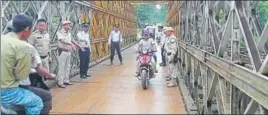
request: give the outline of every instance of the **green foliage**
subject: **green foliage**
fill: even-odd
[[[264,27],[268,19],[268,1],[260,1],[258,6],[257,7],[258,16],[261,26]]]
[[[161,9],[157,9],[155,5],[139,5],[136,7],[137,17],[137,21],[144,24],[145,23],[153,24],[156,23],[160,23],[164,24],[166,21],[166,7],[165,5],[161,5]]]
[[[225,21],[225,16],[223,10],[224,9],[220,9],[218,13],[219,19],[219,24],[222,25],[224,24],[226,20]]]

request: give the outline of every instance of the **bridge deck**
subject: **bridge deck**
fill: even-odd
[[[155,114],[176,114],[180,113],[181,114],[186,113],[183,101],[182,100],[179,89],[178,87],[171,88],[167,88],[165,84],[165,80],[163,76],[166,70],[163,68],[158,67],[159,71],[155,79],[151,79],[149,89],[143,90],[141,86],[141,82],[134,76],[135,70],[135,62],[136,54],[134,54],[136,47],[137,46],[133,46],[126,50],[122,53],[124,60],[124,64],[120,66],[116,55],[115,61],[113,66],[109,66],[109,59],[96,66],[91,69],[92,77],[87,79],[80,79],[78,75],[72,79],[73,83],[76,83],[72,86],[69,86],[65,89],[61,89],[57,87],[52,89],[53,99],[53,108],[51,112],[52,114],[55,113],[88,113],[111,114],[127,113],[138,114],[144,114],[148,113]]]

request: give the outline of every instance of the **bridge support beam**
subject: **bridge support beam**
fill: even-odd
[[[168,3],[168,16],[167,23],[176,29],[176,35],[179,39],[180,53],[179,57],[182,61],[177,65],[180,69],[183,80],[197,105],[199,113],[218,113],[229,114],[258,113],[263,113],[267,112],[268,106],[268,89],[265,89],[265,86],[268,82],[268,77],[262,74],[268,73],[263,68],[267,67],[267,61],[263,61],[267,54],[264,45],[268,40],[263,37],[268,27],[262,29],[257,18],[256,8],[258,3],[257,1],[189,1],[171,2]],[[260,37],[262,43],[256,43],[255,37]],[[195,68],[201,67],[201,73],[198,74],[199,70]],[[202,96],[198,93],[201,89]],[[178,13],[173,13],[179,11]]]

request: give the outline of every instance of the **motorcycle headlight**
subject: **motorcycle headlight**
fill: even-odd
[[[145,54],[147,53],[147,50],[143,50],[142,53]]]

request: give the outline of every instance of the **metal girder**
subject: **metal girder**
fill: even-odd
[[[264,86],[268,82],[268,78],[265,76],[257,73],[245,68],[238,65],[236,65],[231,62],[227,60],[224,60],[207,52],[185,44],[186,43],[179,43],[181,48],[183,49],[192,56],[194,57],[220,75],[226,80],[247,94],[255,100],[266,108],[268,108],[268,88]]]
[[[242,5],[242,2],[240,1],[236,1],[236,13],[238,16],[240,28],[244,37],[247,40],[245,40],[248,47],[248,52],[251,58],[251,63],[253,66],[255,71],[258,71],[261,66],[261,58],[258,50],[254,41],[252,32],[250,31],[250,27],[248,21],[245,17],[246,17],[246,15],[244,11],[244,9]]]
[[[219,49],[217,53],[218,56],[223,57],[223,55],[226,50],[227,46],[229,42],[229,38],[231,37],[231,33],[233,29],[233,18],[234,12],[232,9],[229,13],[229,14],[225,27],[223,34],[223,36],[220,43]]]
[[[264,49],[264,45],[267,40],[268,34],[268,22],[267,22],[264,28],[260,37],[260,39],[258,43],[258,47],[259,51],[262,51]],[[267,51],[266,54],[268,53]]]
[[[187,75],[192,79],[200,78],[202,82],[200,83],[201,87],[198,89],[203,90],[203,98],[201,102],[195,90],[199,88],[194,85],[187,85],[188,89],[196,103],[203,103],[202,107],[198,106],[199,113],[211,114],[214,113],[231,113],[235,114],[252,113],[261,113],[267,111],[268,107],[267,102],[268,90],[264,85],[268,83],[267,78],[268,77],[261,74],[267,74],[268,60],[267,53],[262,53],[264,45],[267,40],[267,23],[263,31],[257,18],[258,13],[256,12],[258,1],[180,1],[180,20],[179,24],[181,32],[180,48],[182,54],[179,56],[182,60],[181,65],[179,65],[184,72],[186,68]],[[206,67],[208,73],[204,74],[200,77],[196,74],[196,70],[189,71],[188,67],[197,66],[202,64]],[[168,6],[168,13],[173,14],[172,8],[177,5],[176,4]],[[256,46],[255,37],[260,37],[260,42]],[[198,65],[191,62],[191,60],[198,61]],[[168,21],[174,20],[174,17],[170,17]],[[211,77],[212,73],[219,77]],[[200,33],[200,37],[197,39],[198,34],[195,33]],[[184,77],[187,82],[189,77]],[[170,23],[174,27],[178,25]],[[193,18],[194,16],[198,16],[198,18]],[[257,102],[257,108],[255,103],[252,102]],[[260,110],[256,109],[260,106]],[[208,83],[211,86],[207,86]]]

